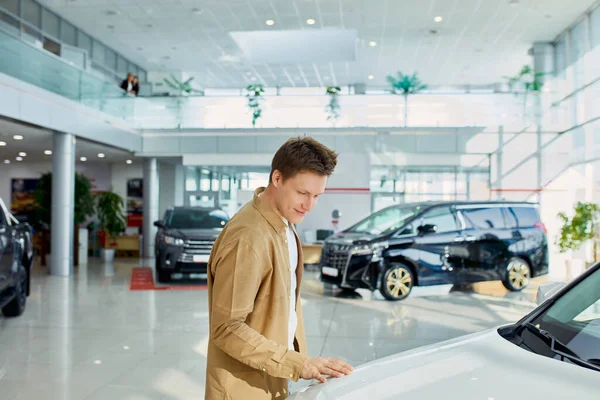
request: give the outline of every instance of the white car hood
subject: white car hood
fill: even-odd
[[[568,363],[535,354],[521,348],[501,337],[495,329],[398,354],[360,366],[351,375],[336,379],[331,379],[325,384],[317,384],[301,390],[290,398],[296,400],[322,400],[337,399],[352,400],[379,399],[426,400],[475,399],[479,400],[530,399],[600,399],[600,373]]]

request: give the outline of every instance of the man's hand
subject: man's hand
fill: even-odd
[[[349,375],[353,370],[352,366],[341,360],[330,358],[310,358],[305,361],[300,376],[304,380],[317,379],[323,383],[328,382],[324,375],[340,378],[345,375]]]

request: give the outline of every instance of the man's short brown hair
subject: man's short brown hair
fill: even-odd
[[[305,136],[288,139],[276,152],[272,161],[269,182],[271,182],[273,173],[276,170],[280,171],[284,180],[291,178],[301,172],[312,172],[321,176],[330,176],[336,167],[338,154],[313,138]]]

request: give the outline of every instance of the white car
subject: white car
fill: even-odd
[[[300,390],[289,398],[295,400],[364,399],[443,400],[566,399],[600,399],[600,262],[568,285],[545,284],[538,293],[539,307],[515,324],[470,335],[401,353],[360,366],[351,375],[336,379],[329,379],[326,384],[316,384]]]

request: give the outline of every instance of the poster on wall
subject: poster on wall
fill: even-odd
[[[126,201],[127,211],[127,227],[141,227],[143,219],[143,179],[139,178],[127,179],[127,197]]]
[[[11,212],[16,216],[21,216],[26,217],[35,213],[36,205],[34,193],[40,178],[29,179],[13,178],[11,181],[11,205],[10,203]]]

